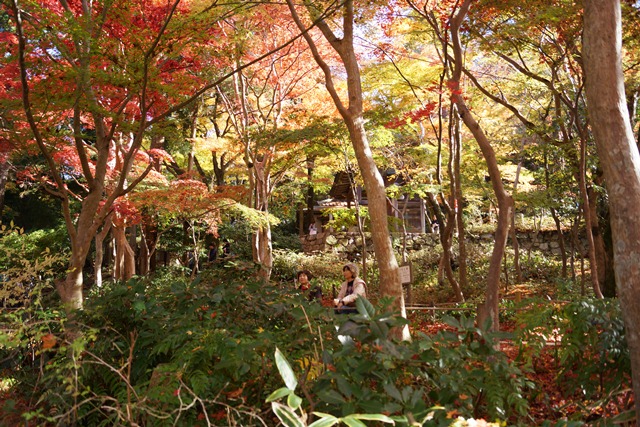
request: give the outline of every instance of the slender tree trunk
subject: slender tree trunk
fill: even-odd
[[[626,104],[621,56],[622,44],[621,12],[619,0],[584,0],[584,61],[586,76],[586,91],[589,115],[608,190],[614,248],[616,282],[626,328],[625,333],[630,350],[633,388],[635,396],[640,396],[640,269],[638,263],[640,256],[640,156],[630,123]],[[635,399],[636,414],[640,414],[640,399]]]
[[[513,209],[510,221],[511,225],[510,228],[511,240],[514,253],[514,264],[515,276],[514,283],[520,283],[523,281],[522,277],[522,273],[520,265],[520,259],[519,257],[520,253],[519,242],[517,238],[517,232],[515,218],[516,214],[515,209]]]
[[[402,263],[407,263],[407,240],[408,234],[407,230],[405,217],[410,197],[406,194],[404,199],[402,209],[398,206],[394,207],[395,211],[400,215],[400,222],[402,229],[402,242],[401,251]]]
[[[453,236],[453,232],[457,224],[456,221],[458,215],[459,207],[456,197],[457,193],[457,184],[456,179],[458,176],[454,171],[454,165],[460,138],[459,131],[459,121],[456,116],[456,106],[452,104],[450,111],[448,146],[449,148],[449,156],[447,164],[447,168],[450,179],[450,204],[454,208],[449,210],[442,241],[443,251],[441,266],[453,290],[457,301],[464,302],[464,296],[459,283],[456,279],[452,269],[451,251]]]
[[[585,256],[584,249],[582,245],[580,240],[580,236],[579,232],[581,219],[581,214],[578,212],[572,224],[571,230],[572,246],[571,264],[572,272],[572,280],[575,282],[577,278],[575,263],[576,261],[576,255],[581,259]],[[581,281],[584,281],[584,275],[581,276]]]
[[[4,208],[4,199],[9,172],[11,164],[10,164],[9,160],[0,160],[0,218],[1,220]]]
[[[157,248],[160,237],[160,235],[155,225],[149,225],[149,223],[142,223],[144,224],[141,229],[141,246],[147,247],[145,249],[147,260],[143,261],[147,267],[147,274],[156,271],[157,265]],[[141,276],[144,273],[140,272]]]
[[[522,278],[522,273],[520,265],[520,260],[519,256],[520,252],[519,247],[519,243],[517,237],[516,221],[516,216],[515,205],[512,210],[511,221],[511,235],[512,245],[514,252],[514,267],[516,276],[515,281],[517,283],[521,283],[523,279]],[[522,166],[522,159],[521,161],[522,152],[524,149],[524,140],[523,140],[520,152],[519,159],[520,157],[517,167],[516,176],[514,181],[513,194],[516,193],[519,182],[519,178]]]
[[[445,228],[442,234],[442,240],[443,252],[441,260],[439,264],[439,277],[442,271],[445,275],[453,290],[457,301],[462,303],[464,300],[464,296],[457,280],[456,279],[451,266],[451,244],[454,226],[455,226],[455,214],[454,210],[451,210],[448,215]]]
[[[147,243],[143,229],[141,229],[141,236],[139,249],[138,262],[138,274],[141,276],[145,276],[149,273],[150,269],[150,252],[149,247]]]
[[[499,330],[499,304],[500,266],[506,244],[513,201],[510,195],[505,191],[494,150],[480,126],[472,116],[461,93],[460,81],[463,65],[462,49],[459,38],[459,29],[469,9],[472,0],[464,0],[456,14],[452,18],[450,27],[451,39],[455,61],[453,75],[451,80],[452,98],[457,107],[462,120],[473,135],[481,150],[485,159],[492,185],[498,204],[498,217],[494,247],[487,276],[487,287],[485,295],[485,301],[478,315],[479,324],[483,324],[487,319],[491,319],[491,327],[495,330]]]
[[[554,208],[551,208],[550,211],[555,224],[558,238],[559,248],[561,253],[562,263],[562,277],[565,278],[567,277],[567,258],[565,242],[564,235],[561,223],[556,211]]]
[[[349,180],[350,194],[351,200],[354,200],[355,217],[362,246],[361,273],[361,277],[366,281],[368,280],[367,257],[368,256],[367,249],[367,240],[364,227],[364,219],[361,214],[359,199],[356,193],[356,185],[352,171],[352,168],[348,158],[345,153],[345,162]]]
[[[345,0],[342,6],[343,14],[343,21],[341,38],[336,36],[325,21],[321,20],[315,23],[325,38],[342,60],[347,79],[348,107],[344,104],[335,88],[331,69],[321,56],[314,41],[299,18],[293,0],[286,0],[292,17],[306,40],[316,61],[324,73],[326,87],[347,127],[367,193],[372,232],[372,238],[376,260],[380,270],[380,293],[393,299],[393,309],[406,318],[406,313],[398,266],[393,249],[389,231],[387,212],[387,200],[383,180],[374,160],[366,133],[363,106],[361,76],[354,47],[354,28],[355,18],[353,0]],[[409,331],[406,327],[399,331],[393,331],[397,338],[410,339]]]
[[[271,179],[269,174],[270,166],[268,155],[261,161],[256,161],[253,168],[255,181],[255,194],[254,207],[259,211],[263,212],[265,216],[265,221],[255,233],[252,238],[253,246],[253,258],[256,263],[260,265],[260,275],[267,283],[270,277],[273,264],[272,243],[270,224],[268,220],[269,206],[269,199],[271,191],[270,185]]]
[[[196,232],[196,226],[195,222],[189,222],[188,230],[190,231],[190,246],[193,248],[191,252],[192,257],[193,267],[191,271],[190,279],[193,280],[200,271],[199,242],[198,235]]]
[[[309,224],[315,222],[314,212],[315,198],[315,194],[313,184],[313,176],[314,168],[315,156],[308,156],[306,161],[307,165],[307,188],[306,201],[308,216],[308,220]]]
[[[108,234],[111,229],[112,224],[110,216],[106,218],[105,224],[100,232],[96,234],[95,241],[95,255],[94,262],[95,280],[95,284],[97,287],[101,287],[103,282],[102,271],[102,267],[104,256],[104,241]]]
[[[190,126],[190,137],[189,141],[190,145],[190,150],[188,154],[187,171],[191,178],[194,170],[195,154],[195,139],[197,135],[197,121],[199,113],[199,103],[195,101],[193,109]]]
[[[595,296],[598,298],[603,298],[600,288],[599,281],[598,264],[596,254],[595,244],[593,234],[593,223],[589,207],[590,203],[586,183],[586,140],[581,137],[580,140],[580,156],[579,179],[579,183],[582,200],[583,213],[585,221],[585,229],[588,245],[588,255],[590,263],[592,288]]]
[[[114,224],[113,228],[113,232],[115,243],[115,252],[116,252],[114,272],[114,279],[121,281],[128,281],[135,273],[135,255],[126,237],[125,228],[124,226]]]
[[[463,289],[468,289],[467,268],[467,263],[466,240],[463,213],[463,201],[461,175],[461,159],[462,143],[460,135],[460,123],[459,118],[456,118],[455,137],[454,175],[455,177],[455,196],[458,208],[455,213],[456,215],[458,234],[458,245],[459,255],[458,260],[459,276],[459,286],[461,295]]]
[[[128,239],[129,246],[133,253],[134,259],[133,268],[133,272],[134,276],[138,271],[137,268],[138,264],[139,250],[137,242],[137,238],[138,226],[135,224],[126,228]]]
[[[567,277],[567,257],[565,245],[564,236],[561,223],[555,208],[551,205],[550,211],[556,227],[558,237],[558,241],[560,248],[562,260],[562,277],[565,278]],[[548,154],[545,148],[544,155],[544,162],[545,182],[546,190],[549,191],[550,187],[550,180],[548,158]]]

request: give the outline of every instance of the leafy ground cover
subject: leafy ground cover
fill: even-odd
[[[323,305],[309,303],[293,291],[285,276],[266,288],[257,278],[253,264],[236,261],[204,271],[192,282],[181,269],[168,269],[151,278],[136,278],[127,283],[114,283],[93,291],[84,310],[74,321],[76,337],[68,336],[68,321],[53,303],[34,295],[29,306],[3,312],[0,348],[2,375],[0,418],[5,425],[278,425],[278,420],[269,403],[294,407],[298,413],[324,412],[337,420],[353,414],[375,414],[396,417],[397,425],[407,425],[409,416],[435,426],[458,425],[457,420],[498,420],[509,425],[612,425],[614,418],[622,422],[633,402],[629,386],[629,361],[617,302],[576,298],[572,301],[552,302],[547,281],[539,287],[511,287],[521,295],[521,300],[504,299],[501,316],[503,331],[497,335],[478,328],[467,310],[450,310],[446,312],[408,311],[414,340],[407,344],[388,339],[389,330],[406,322],[385,312],[385,300],[361,304],[358,315],[348,318],[336,315],[330,310],[332,279],[318,280],[326,291]],[[283,386],[274,362],[274,348],[280,348],[293,367],[299,399],[287,390],[271,403],[266,400]]]
[[[620,414],[628,414],[633,408],[634,398],[632,390],[628,387],[620,387],[606,402],[598,401],[585,401],[578,391],[571,395],[563,385],[562,381],[563,373],[560,356],[560,343],[550,342],[536,356],[531,362],[531,368],[524,370],[528,380],[535,384],[536,390],[528,400],[531,419],[531,425],[541,425],[552,420],[580,420],[594,422],[601,420],[602,425],[607,425],[604,419],[610,420],[618,417],[622,420],[626,418]],[[414,330],[419,330],[429,334],[434,334],[444,330],[454,330],[451,326],[439,320],[424,316],[414,312],[408,314]],[[500,344],[500,351],[504,352],[510,360],[516,363],[521,363],[523,355],[522,348],[512,340],[502,340]],[[505,322],[502,326],[505,331],[514,332],[516,326],[515,322]],[[621,420],[617,425],[625,425]]]

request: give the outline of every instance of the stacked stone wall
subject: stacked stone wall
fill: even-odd
[[[336,232],[324,231],[314,236],[305,236],[301,238],[304,252],[309,253],[314,253],[327,251],[343,253],[349,253],[362,252],[362,239],[359,232]],[[543,231],[519,231],[516,235],[521,250],[534,250],[551,255],[561,255],[559,234],[554,230],[545,230]],[[432,248],[436,251],[440,245],[439,235],[433,233],[409,233],[406,237],[406,247],[409,252]],[[491,233],[472,234],[467,233],[466,240],[471,243],[492,243],[495,236]],[[576,252],[584,257],[587,253],[587,244],[585,236],[580,236],[577,246]],[[565,252],[571,252],[571,236],[568,232],[564,234]],[[394,246],[399,248],[402,244],[402,234],[393,234]],[[367,251],[372,254],[373,248],[370,234],[366,232],[367,244]],[[511,246],[511,235],[507,244]]]

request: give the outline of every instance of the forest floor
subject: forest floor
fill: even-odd
[[[524,368],[520,350],[513,342],[504,339],[500,344],[500,348],[508,357],[522,368],[528,379],[535,384],[534,397],[529,400],[529,414],[532,420],[530,425],[534,426],[542,425],[545,420],[552,421],[552,425],[561,420],[577,420],[589,422],[605,419],[610,419],[621,413],[632,409],[634,404],[633,391],[628,389],[611,398],[606,405],[584,401],[577,390],[572,393],[565,389],[563,385],[563,377],[568,374],[562,374],[557,347],[560,343],[549,342],[547,346],[539,355],[535,357],[530,368]],[[409,312],[408,317],[414,332],[421,331],[427,334],[434,334],[443,330],[454,330],[448,324]],[[513,332],[516,326],[514,322],[506,322],[501,325],[501,331]],[[609,423],[603,424],[618,427],[635,426],[635,421],[627,423]]]

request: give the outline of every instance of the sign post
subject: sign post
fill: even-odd
[[[399,266],[399,270],[398,268],[401,283],[404,289],[406,289],[406,304],[411,304],[411,292],[412,274],[411,263],[406,263]]]

